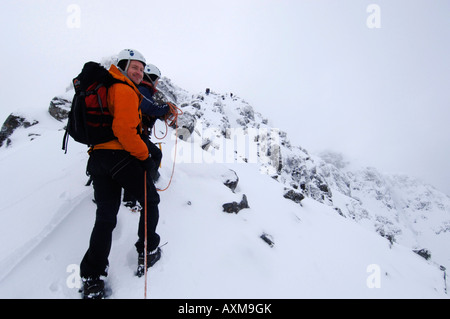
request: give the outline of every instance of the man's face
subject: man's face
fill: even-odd
[[[144,73],[144,66],[141,62],[134,60],[131,61],[127,71],[127,76],[136,84],[140,84],[143,79]]]

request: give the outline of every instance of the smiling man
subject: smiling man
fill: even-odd
[[[127,49],[120,52],[118,59],[118,66],[122,73],[131,80],[132,80],[135,85],[139,85],[142,82],[144,74],[144,69],[146,65],[145,59],[139,52],[134,50]]]
[[[112,243],[112,234],[117,222],[117,215],[120,207],[122,188],[134,196],[144,208],[146,194],[147,230],[147,251],[144,253],[145,227],[144,209],[141,212],[138,228],[138,239],[135,245],[138,253],[137,261],[142,259],[143,254],[147,254],[147,266],[152,266],[161,257],[161,251],[159,247],[160,237],[156,232],[159,216],[158,206],[160,198],[154,185],[150,178],[145,179],[145,174],[153,169],[154,163],[149,156],[149,152],[146,144],[142,138],[142,127],[140,105],[142,98],[137,86],[143,79],[146,60],[138,51],[127,49],[120,52],[117,67],[112,65],[109,71],[112,76],[121,82],[112,85],[108,90],[107,99],[109,111],[112,117],[112,129],[115,139],[107,142],[95,145],[90,149],[87,170],[92,178],[94,189],[94,195],[97,206],[95,223],[91,236],[88,249],[80,265],[80,272],[83,282],[83,297],[87,299],[104,298],[104,286],[103,277],[107,276],[109,264],[108,259]]]

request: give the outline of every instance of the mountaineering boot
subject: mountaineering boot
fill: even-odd
[[[129,201],[124,201],[124,206],[125,206],[131,209],[135,207],[137,203],[136,204],[136,200],[127,200]]]
[[[161,257],[161,249],[158,247],[157,249],[147,254],[147,268],[152,267]],[[145,271],[145,258],[144,253],[139,253],[138,258],[138,265],[136,273],[136,276],[140,277],[144,275]]]
[[[83,283],[82,296],[83,299],[103,299],[105,296],[105,288],[104,281],[98,276],[94,276],[96,277],[82,278]]]
[[[142,208],[140,204],[136,201],[126,201],[128,202],[124,202],[124,206],[126,206],[132,213],[136,213],[141,211]]]

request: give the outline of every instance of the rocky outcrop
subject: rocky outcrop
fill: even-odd
[[[27,120],[24,116],[15,114],[10,114],[5,121],[2,126],[0,133],[0,148],[6,141],[6,146],[9,146],[11,143],[10,135],[11,136],[15,130],[21,127],[28,128],[39,123],[37,120]]]
[[[234,213],[236,214],[241,210],[246,208],[250,208],[248,203],[247,196],[244,194],[240,203],[238,203],[235,201],[228,203],[223,204],[223,211],[227,213]]]
[[[71,105],[71,101],[68,100],[61,97],[55,97],[51,100],[48,111],[51,116],[57,120],[60,121],[67,119],[70,109]]]

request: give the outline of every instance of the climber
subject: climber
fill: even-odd
[[[158,206],[160,199],[156,189],[152,181],[145,177],[146,173],[155,170],[155,163],[150,156],[146,143],[142,137],[142,128],[141,113],[139,108],[142,96],[137,87],[143,80],[146,61],[142,54],[135,50],[126,49],[119,53],[117,66],[112,65],[109,70],[110,74],[124,83],[113,84],[109,89],[107,96],[109,110],[112,115],[112,129],[116,139],[103,143],[95,145],[90,148],[87,169],[93,180],[95,202],[97,206],[95,222],[90,239],[89,247],[80,264],[80,274],[83,281],[83,298],[104,298],[104,286],[103,277],[107,276],[109,264],[108,258],[112,243],[112,234],[117,222],[117,214],[119,210],[121,201],[121,189],[123,188],[137,198],[143,208],[146,200],[147,205],[146,209],[142,209],[138,227],[138,239],[135,245],[138,253],[138,270],[145,253],[147,254],[147,266],[152,266],[161,258],[160,237],[156,232],[159,216]],[[144,252],[145,242],[145,210],[147,214],[147,251]],[[144,194],[148,193],[145,201]]]
[[[156,88],[161,76],[160,70],[155,66],[151,64],[147,64],[144,71],[144,78],[138,87],[139,90],[143,96],[143,99],[140,106],[143,114],[144,133],[148,138],[148,147],[152,158],[155,162],[155,167],[158,168],[162,158],[162,152],[158,147],[149,140],[151,133],[151,131],[157,119],[163,119],[171,110],[168,104],[164,101],[162,96]],[[155,182],[158,179],[159,175],[156,170],[151,177],[152,177]]]

